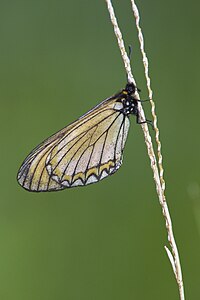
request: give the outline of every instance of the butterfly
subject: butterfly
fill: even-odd
[[[129,115],[135,115],[137,123],[141,124],[148,121],[141,122],[138,110],[138,101],[135,96],[136,90],[141,91],[132,83],[128,83],[120,92],[106,99],[82,116],[77,120],[48,138],[36,147],[27,157],[22,164],[18,172],[17,179],[20,185],[27,190],[38,192],[63,190],[63,189],[72,187],[83,186],[97,182],[116,172],[121,167],[124,146],[126,141],[130,123],[129,119]]]

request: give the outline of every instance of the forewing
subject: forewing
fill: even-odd
[[[67,187],[82,186],[96,182],[116,172],[122,162],[122,154],[129,127],[129,119],[118,110],[120,103],[116,103],[116,99],[110,98],[99,105],[82,117],[57,133],[42,143],[32,151],[23,163],[18,173],[18,182],[26,189],[32,191],[43,191],[60,190]]]

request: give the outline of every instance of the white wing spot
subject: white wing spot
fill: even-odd
[[[60,178],[56,175],[54,175],[51,177],[52,179],[53,180],[60,184]]]
[[[110,175],[111,174],[114,172],[115,168],[111,167],[109,171],[110,171]],[[118,168],[119,168],[119,167],[118,166]]]
[[[66,180],[65,180],[61,182],[62,185],[66,187],[69,187],[70,185],[68,181]]]
[[[117,162],[116,163],[116,167],[115,168],[116,170],[119,169],[122,164],[122,157],[121,155],[121,160]]]
[[[71,185],[74,186],[81,186],[79,185],[83,186],[84,185],[82,181],[79,179],[78,179]]]
[[[101,179],[102,179],[108,176],[107,172],[104,170],[103,171],[101,175]],[[113,169],[114,169],[114,168],[113,167]]]
[[[115,111],[116,110],[120,110],[123,109],[123,104],[121,102],[117,102],[114,106]]]
[[[46,168],[49,175],[53,174],[52,173],[52,167],[49,163],[47,166],[46,164]]]
[[[93,175],[91,175],[87,180],[86,184],[88,184],[93,183],[98,181],[98,179]]]
[[[47,166],[49,162],[51,157],[51,153],[47,156],[46,162]]]

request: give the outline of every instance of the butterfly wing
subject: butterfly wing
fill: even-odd
[[[55,134],[46,140],[33,150],[25,160],[19,170],[17,178],[20,185],[30,191],[45,191],[60,190],[68,187],[81,186],[97,182],[110,175],[116,172],[121,165],[122,161],[122,154],[129,128],[129,118],[120,111],[124,105],[114,96],[100,103],[100,104],[76,121]]]

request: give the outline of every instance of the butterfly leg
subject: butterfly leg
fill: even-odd
[[[147,102],[151,101],[150,97],[149,99],[141,100],[136,100],[141,103],[146,102]]]
[[[136,120],[137,124],[143,124],[147,123],[147,124],[151,125],[151,126],[154,131],[154,126],[152,120],[150,120],[146,119],[145,121],[141,121],[138,113],[136,116]]]

